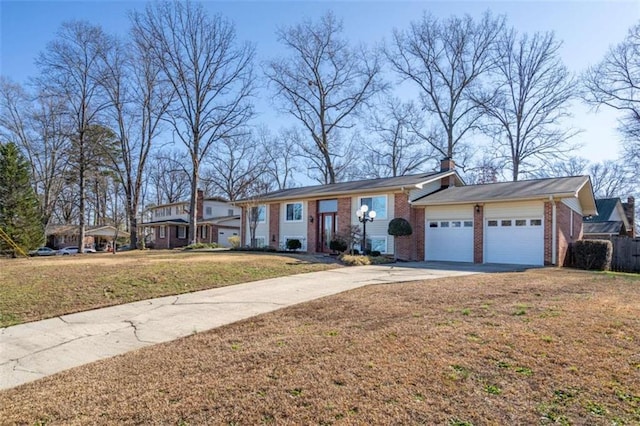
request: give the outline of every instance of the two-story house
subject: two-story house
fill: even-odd
[[[199,189],[197,201],[197,242],[204,243],[215,243],[222,247],[231,247],[227,238],[240,235],[240,221],[241,209],[222,198],[215,197],[206,199]],[[188,235],[189,217],[189,200],[159,205],[150,208],[150,219],[142,225],[150,229],[150,247],[158,249],[169,249],[186,246],[190,243]]]

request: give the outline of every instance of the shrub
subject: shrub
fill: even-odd
[[[611,242],[607,240],[582,240],[574,243],[573,247],[573,251],[575,258],[575,266],[580,269],[597,270],[605,271],[610,269],[611,265],[613,247]]]
[[[410,224],[406,219],[402,218],[394,218],[389,222],[388,229],[388,234],[396,237],[401,236],[408,236],[412,234],[412,228]]]
[[[288,250],[292,250],[295,251],[301,248],[302,246],[300,240],[296,239],[288,239],[286,243],[286,247]]]
[[[196,243],[185,247],[185,250],[203,249],[212,248],[219,248],[218,244],[214,243]]]
[[[344,254],[339,258],[345,265],[350,266],[356,266],[371,265],[384,264],[392,262],[393,260],[386,257],[380,256],[376,257],[368,256],[356,255]]]
[[[342,253],[342,252],[346,251],[348,247],[347,242],[341,239],[333,239],[335,240],[331,240],[329,244],[329,248],[334,251]]]
[[[236,249],[240,247],[241,243],[241,239],[239,235],[238,237],[236,234],[236,236],[232,236],[228,238],[228,242],[231,244],[232,248]]]
[[[376,250],[374,250],[369,253],[371,255],[369,256],[375,257],[379,257],[381,254],[381,252]]]

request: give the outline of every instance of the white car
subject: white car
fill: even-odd
[[[55,255],[58,253],[56,251],[48,247],[39,247],[38,249],[30,251],[29,254],[31,256],[50,256]]]
[[[60,249],[58,252],[59,255],[66,255],[77,254],[78,252],[78,246],[70,246]],[[89,247],[85,247],[84,249],[84,253],[94,253],[97,251],[94,249]]]

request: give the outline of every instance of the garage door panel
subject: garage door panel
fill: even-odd
[[[544,233],[541,218],[507,218],[505,219],[486,219],[485,224],[485,243],[484,258],[486,263],[495,263],[544,265]]]
[[[425,256],[425,260],[436,261],[446,261],[469,262],[473,262],[473,222],[471,218],[450,220],[444,219],[439,220],[433,219],[427,221],[425,241],[426,245]]]

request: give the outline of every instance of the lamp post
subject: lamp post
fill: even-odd
[[[363,225],[363,235],[361,248],[362,250],[362,254],[365,254],[366,250],[366,223],[374,220],[376,216],[376,212],[372,210],[370,211],[366,204],[360,207],[356,214],[358,219]]]

